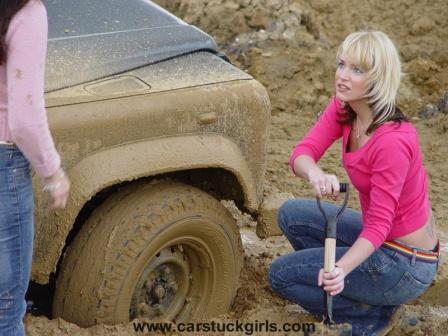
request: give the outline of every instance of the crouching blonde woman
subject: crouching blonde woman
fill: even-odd
[[[269,276],[272,289],[281,296],[298,304],[319,317],[324,315],[324,291],[333,295],[333,315],[335,322],[352,324],[353,335],[379,335],[386,330],[391,315],[396,307],[418,297],[429,287],[436,273],[439,257],[439,246],[428,191],[428,179],[422,161],[422,155],[416,130],[396,105],[396,97],[401,75],[400,60],[394,44],[384,33],[376,31],[364,31],[350,34],[342,43],[337,53],[337,67],[335,77],[335,94],[316,123],[294,149],[289,162],[294,173],[308,181],[318,197],[339,195],[339,182],[337,176],[325,173],[317,163],[330,145],[342,137],[342,163],[353,185],[358,190],[361,212],[346,210],[339,220],[337,231],[336,266],[332,272],[323,272],[324,250],[324,220],[314,200],[298,199],[288,201],[279,209],[278,224],[296,251],[280,257],[273,262]],[[339,207],[323,201],[323,206],[327,213],[334,215]]]

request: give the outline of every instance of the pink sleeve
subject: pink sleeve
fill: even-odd
[[[370,241],[377,250],[380,247],[390,232],[406,177],[411,163],[413,149],[409,142],[406,138],[407,134],[387,133],[377,139],[375,145],[372,149],[372,152],[368,153],[368,160],[371,166],[371,180],[370,203],[367,213],[364,217],[363,229],[358,237],[362,237]]]
[[[60,158],[56,150],[48,127],[44,99],[44,78],[46,55],[48,26],[45,7],[38,1],[31,0],[22,10],[18,12],[11,22],[6,36],[7,50],[7,58],[6,62],[7,72],[8,100],[8,118],[12,139],[30,162],[38,175],[42,177],[47,177],[55,173],[60,165]]]
[[[300,155],[307,155],[314,159],[317,163],[321,157],[332,143],[342,136],[342,125],[337,122],[338,118],[338,111],[340,110],[339,103],[335,97],[330,102],[314,126],[310,129],[306,135],[296,146],[292,152],[289,161],[289,165],[294,173],[293,164],[295,159]]]

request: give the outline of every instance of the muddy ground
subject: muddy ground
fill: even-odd
[[[404,75],[399,97],[399,105],[412,119],[419,131],[427,170],[430,180],[430,195],[438,226],[439,235],[443,244],[443,261],[435,283],[423,297],[400,309],[394,320],[392,335],[445,335],[448,327],[448,220],[448,204],[445,199],[448,188],[448,80],[448,8],[445,0],[350,0],[344,1],[312,0],[160,0],[157,2],[190,23],[195,24],[215,37],[220,47],[235,64],[249,73],[265,85],[271,98],[272,115],[266,184],[266,193],[272,195],[282,192],[295,196],[311,197],[311,191],[307,184],[291,175],[287,165],[288,156],[293,146],[312,124],[333,93],[336,48],[343,38],[352,31],[364,28],[374,28],[388,33],[397,44],[402,58]],[[268,320],[279,323],[314,320],[301,309],[277,297],[270,291],[267,281],[267,270],[273,258],[291,250],[283,237],[273,237],[266,240],[259,240],[255,234],[255,222],[247,215],[241,214],[228,202],[241,228],[246,255],[240,290],[230,313],[215,320],[220,322],[238,320],[250,322]],[[102,325],[87,329],[82,329],[65,321],[27,315],[26,322],[29,335],[136,335],[131,325],[109,326]],[[325,170],[336,174],[342,181],[346,176],[340,164],[340,146],[334,145],[320,163]],[[403,326],[400,319],[401,313],[416,314],[418,322],[416,326]],[[350,206],[358,208],[356,195],[352,195]]]

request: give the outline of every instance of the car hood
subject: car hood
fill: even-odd
[[[45,0],[49,22],[49,34],[46,79],[46,92],[49,92],[99,79],[200,50],[207,50],[217,54],[218,50],[215,41],[208,35],[197,28],[184,22],[150,1],[142,0]]]

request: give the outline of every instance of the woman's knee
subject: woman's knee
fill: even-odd
[[[291,199],[282,204],[278,211],[278,215],[277,218],[279,226],[283,233],[288,236],[291,231],[291,226],[294,226],[294,233],[297,234],[297,230],[300,230],[301,223],[310,223],[315,222],[315,215],[312,201],[305,199]]]
[[[281,282],[278,276],[278,274],[281,268],[281,263],[279,259],[275,259],[271,264],[268,273],[268,280],[271,287],[275,292],[281,287],[280,282]]]
[[[285,201],[279,208],[277,217],[279,224],[284,222],[287,221],[287,217],[288,218],[291,211],[294,200],[290,199],[290,200]]]
[[[296,285],[302,282],[304,277],[306,277],[304,272],[304,267],[303,262],[308,263],[308,261],[300,257],[301,252],[295,252],[283,255],[275,259],[271,264],[268,274],[268,278],[272,288],[276,290],[287,287]],[[305,267],[306,271],[310,267]]]
[[[291,255],[287,254],[279,257],[272,262],[268,274],[268,279],[272,289],[282,297],[283,295],[281,290],[295,284],[300,281],[299,277],[294,276],[295,267],[291,264]]]
[[[284,234],[287,234],[290,230],[289,226],[292,224],[296,224],[298,222],[295,220],[298,214],[295,214],[297,207],[297,200],[293,199],[290,199],[282,204],[278,211],[278,215],[277,217],[278,223],[280,228]]]
[[[303,282],[300,276],[291,276],[294,274],[287,274],[291,273],[292,269],[287,267],[285,268],[283,261],[276,259],[271,265],[268,275],[268,279],[272,290],[279,296],[285,299],[289,300],[306,308],[312,306],[318,305],[313,298],[315,289]],[[317,289],[317,282],[316,287]]]

